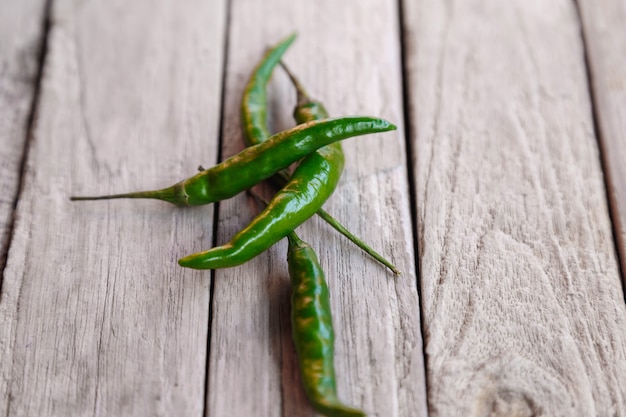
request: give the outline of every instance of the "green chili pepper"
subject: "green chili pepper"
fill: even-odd
[[[295,232],[287,234],[288,240],[288,266],[292,287],[291,306],[292,336],[296,350],[303,387],[309,400],[317,411],[330,417],[356,417],[365,416],[364,412],[344,406],[338,399],[336,389],[336,381],[334,365],[334,333],[328,289],[322,268],[313,248],[297,236]],[[252,190],[246,190],[256,201],[266,206],[268,202]]]
[[[86,197],[71,197],[70,200],[93,200],[123,198],[149,198],[162,200],[181,206],[192,206],[206,204],[229,198],[251,187],[321,147],[350,137],[397,129],[394,125],[383,119],[361,116],[353,116],[313,122],[297,126],[272,136],[267,141],[245,149],[215,166],[165,189],[100,196]]]
[[[292,34],[267,51],[262,59],[255,68],[244,90],[241,107],[241,121],[244,141],[248,147],[256,145],[266,140],[270,135],[267,125],[267,104],[266,87],[274,68],[281,60],[282,56],[295,39],[296,35]],[[298,92],[298,106],[296,110],[296,118],[299,123],[328,118],[328,114],[321,103],[310,100],[304,89],[296,78],[285,65],[281,63]],[[320,207],[316,213],[321,218],[371,256],[384,265],[397,275],[401,274],[398,269],[368,245],[349,231],[327,212]],[[287,183],[289,176],[288,171],[282,171],[269,179],[279,189]],[[337,151],[342,152],[341,147]]]
[[[261,143],[271,136],[267,126],[267,104],[266,87],[274,68],[280,61],[283,55],[296,38],[296,34],[292,34],[279,42],[265,53],[263,58],[255,68],[244,90],[240,111],[240,118],[243,134],[244,141],[248,147]]]
[[[292,289],[291,303],[292,335],[296,349],[303,385],[308,398],[317,411],[329,417],[364,417],[365,412],[342,405],[337,396],[334,363],[334,334],[328,289],[321,266],[315,253],[311,246],[301,240],[293,232],[288,235],[288,263]]]

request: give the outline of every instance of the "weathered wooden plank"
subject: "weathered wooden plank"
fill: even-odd
[[[584,31],[584,36],[590,68],[592,88],[596,106],[596,112],[603,160],[615,234],[622,267],[622,279],[626,279],[626,116],[626,44],[626,33],[623,28],[626,21],[626,0],[612,0],[598,1],[578,0]]]
[[[339,188],[325,207],[348,227],[392,259],[405,274],[395,278],[320,221],[312,219],[299,229],[300,234],[317,250],[329,282],[337,338],[335,359],[340,397],[348,404],[361,407],[371,415],[398,416],[420,416],[426,413],[422,346],[415,276],[403,131],[345,141],[346,169]],[[223,156],[227,157],[242,148],[238,108],[243,87],[249,74],[267,46],[294,30],[299,31],[299,38],[286,55],[286,60],[313,96],[323,100],[333,115],[366,114],[381,116],[402,125],[401,75],[396,3],[392,1],[321,1],[304,11],[301,3],[275,0],[263,2],[237,0],[232,2],[227,68]],[[286,265],[286,244],[282,242],[258,258],[242,266],[216,272],[215,279],[208,401],[208,414],[212,416],[241,415],[303,416],[314,414],[303,395],[297,373],[289,321],[289,280]],[[244,195],[220,204],[218,243],[223,244],[258,212],[256,206]],[[271,88],[271,125],[277,130],[293,125],[291,115],[295,101],[295,92],[278,69]]]
[[[594,135],[579,24],[574,4],[569,1],[420,1],[405,1],[405,14],[411,138],[413,138],[418,220],[418,239],[428,372],[429,408],[433,416],[472,415],[511,416],[625,416],[626,408],[626,318],[596,141]]]
[[[167,2],[135,1],[80,2],[61,0],[54,2],[42,90],[25,177],[25,187],[18,205],[14,240],[9,253],[0,310],[3,343],[0,376],[7,388],[1,397],[3,415],[19,416],[118,415],[200,415],[203,411],[209,292],[209,277],[191,274],[177,266],[175,259],[192,251],[195,241],[211,239],[212,208],[179,210],[160,202],[129,201],[69,203],[69,194],[103,193],[167,185],[195,172],[198,163],[210,164],[216,160],[222,71],[225,10],[223,2],[194,1],[183,6]]]
[[[36,89],[40,50],[43,44],[45,0],[28,0],[17,2],[9,0],[1,0],[0,5],[0,78],[0,269],[4,267],[6,251],[8,247],[9,231],[18,191],[21,164],[27,138],[27,127],[33,104]]]
[[[43,45],[45,4],[44,0],[35,0],[22,2],[2,1],[0,17],[0,288],[2,288],[5,262],[10,240],[10,231],[13,219],[14,207],[18,193],[20,170],[26,143],[28,125],[34,102],[39,64],[39,52]],[[9,324],[0,314],[0,357],[7,358],[9,339]],[[8,380],[0,374],[0,411],[0,415],[7,415],[8,397],[3,394],[8,392]],[[0,309],[4,308],[3,299],[7,298],[0,292]]]

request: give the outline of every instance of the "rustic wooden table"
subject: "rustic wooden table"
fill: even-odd
[[[324,208],[397,264],[404,273],[396,278],[316,218],[299,227],[300,234],[317,249],[329,281],[336,332],[336,363],[340,397],[374,416],[626,416],[626,312],[622,283],[626,251],[626,0],[467,0],[360,0],[311,2],[278,0],[151,1],[0,0],[0,266],[2,273],[0,308],[0,416],[312,416],[299,382],[289,324],[289,288],[285,241],[243,266],[211,272],[181,269],[177,258],[225,242],[257,213],[257,206],[244,194],[212,206],[182,210],[156,201],[69,202],[68,195],[109,193],[165,186],[194,173],[198,164],[211,165],[243,148],[237,108],[246,78],[268,45],[295,30],[300,36],[284,58],[314,96],[324,101],[333,115],[368,114],[387,118],[399,125],[399,131],[345,141],[346,167],[340,186]],[[295,92],[279,70],[270,85],[272,129],[290,128]]]

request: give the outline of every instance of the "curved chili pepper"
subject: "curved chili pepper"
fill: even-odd
[[[92,197],[70,197],[71,200],[93,200],[127,198],[149,198],[162,200],[181,206],[189,206],[202,205],[229,198],[251,187],[321,147],[351,137],[373,133],[395,130],[395,126],[386,120],[363,116],[347,117],[317,121],[297,126],[272,136],[267,141],[245,149],[215,166],[197,174],[170,187],[162,189]]]
[[[292,286],[291,307],[292,337],[296,350],[302,383],[308,399],[317,411],[329,417],[361,417],[366,416],[362,411],[345,406],[338,400],[334,364],[334,331],[328,290],[323,271],[313,248],[297,236],[295,232],[287,234],[288,240],[288,267]],[[267,201],[251,190],[246,191],[261,204],[268,205]]]
[[[296,350],[303,386],[309,400],[317,411],[329,417],[365,417],[365,412],[342,405],[337,396],[334,363],[334,334],[328,289],[323,272],[315,252],[310,245],[302,241],[293,231],[288,236],[288,268],[292,286],[291,305],[292,336]]]
[[[247,146],[252,146],[261,143],[271,136],[267,126],[267,103],[266,86],[273,72],[274,67],[279,63],[283,55],[296,38],[296,34],[292,34],[279,42],[265,53],[262,59],[254,69],[242,96],[242,102],[240,108],[240,120],[243,133],[243,139]]]

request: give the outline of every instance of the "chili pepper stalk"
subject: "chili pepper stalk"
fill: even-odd
[[[321,102],[311,99],[302,84],[285,63],[281,60],[280,64],[289,77],[296,90],[297,96],[297,104],[294,113],[294,118],[300,123],[314,120],[318,120],[328,116],[328,112]],[[396,275],[400,275],[400,272],[393,264],[362,240],[353,234],[326,211],[321,208],[316,213],[329,224],[377,261],[389,269]],[[331,146],[335,146],[337,152],[344,154],[340,144],[337,143]],[[279,174],[287,181],[288,178],[282,170]]]
[[[191,206],[207,204],[229,198],[251,187],[327,144],[353,137],[372,133],[383,132],[397,129],[394,125],[383,119],[364,116],[347,117],[317,121],[297,126],[272,136],[268,140],[245,149],[217,165],[165,189],[98,196],[74,196],[69,198],[74,201],[131,198],[146,198],[162,200],[181,206]]]

